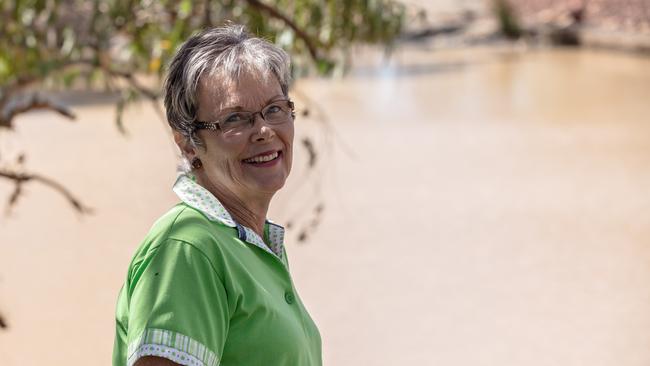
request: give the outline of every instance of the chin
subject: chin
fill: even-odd
[[[267,182],[258,185],[258,189],[263,192],[268,193],[275,193],[284,187],[286,180],[286,179],[276,181],[272,182]]]

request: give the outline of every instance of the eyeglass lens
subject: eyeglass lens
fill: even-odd
[[[237,112],[228,115],[219,122],[220,126],[224,133],[231,133],[241,131],[254,125],[256,115],[260,114],[265,121],[270,124],[281,124],[289,121],[291,117],[292,113],[291,103],[288,101],[278,101],[272,103],[259,112]]]

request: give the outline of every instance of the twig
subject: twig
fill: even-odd
[[[324,125],[329,133],[333,135],[334,139],[338,142],[343,149],[343,152],[347,154],[352,159],[356,159],[357,157],[352,147],[347,143],[345,141],[336,129],[333,123],[329,120],[329,116],[319,103],[311,98],[304,92],[296,87],[291,92],[300,96],[309,106],[317,111],[317,113],[310,113],[316,121]]]
[[[2,96],[0,99],[0,107],[7,101],[9,96],[26,87],[42,80],[47,76],[43,75],[38,76],[32,75],[27,75],[18,78],[7,84],[0,86],[0,93]],[[98,64],[94,61],[89,59],[83,59],[71,61],[67,60],[49,68],[47,74],[56,72],[65,71],[66,69],[82,65],[88,65],[95,66]]]
[[[48,186],[63,195],[78,212],[82,214],[88,214],[92,213],[92,209],[86,206],[61,184],[50,178],[37,174],[18,173],[5,170],[0,170],[0,177],[14,181],[16,185],[16,188],[9,201],[8,210],[13,205],[22,191],[21,190],[23,184],[30,181],[36,181]]]
[[[160,120],[164,123],[166,123],[166,117],[164,112],[160,106],[158,102],[160,97],[159,94],[139,84],[132,74],[115,72],[114,75],[124,78],[130,83],[131,87],[141,94],[148,98]]]
[[[4,110],[0,110],[0,127],[13,128],[12,122],[14,117],[18,115],[32,110],[41,109],[48,109],[56,112],[69,119],[75,120],[76,117],[72,111],[65,106],[58,103],[46,97],[42,96],[37,93],[33,93],[32,95],[27,97],[22,101],[15,102],[11,105],[5,106]]]
[[[113,70],[106,66],[100,66],[100,69],[104,71],[111,76],[121,78],[127,81],[130,85],[135,90],[149,99],[153,101],[158,101],[159,96],[156,92],[141,85],[135,78],[132,73]]]
[[[108,65],[104,65],[92,59],[81,59],[77,60],[61,62],[49,70],[50,73],[63,71],[70,68],[80,66],[88,66],[92,68],[97,68],[107,73],[108,75],[125,79],[133,88],[150,99],[158,99],[158,94],[151,90],[141,85],[135,78],[132,73],[128,72],[119,71],[112,69]],[[2,96],[1,102],[5,102],[8,96],[25,87],[31,84],[36,83],[45,78],[45,76],[26,76],[15,80],[11,83],[3,86],[0,89]]]
[[[113,77],[118,77],[126,80],[134,90],[147,98],[150,102],[156,114],[163,124],[166,124],[167,120],[164,112],[159,103],[160,95],[152,90],[145,87],[141,85],[133,75],[132,73],[116,71],[106,67],[101,68],[109,75]],[[167,131],[171,133],[168,129]]]
[[[131,88],[148,99],[152,104],[157,114],[162,121],[166,121],[165,117],[158,103],[160,97],[158,93],[142,85],[131,72],[127,72],[115,70],[107,65],[103,65],[91,59],[82,59],[68,62],[63,62],[52,68],[51,72],[59,72],[72,67],[85,66],[98,69],[105,73],[110,77],[122,79],[126,81]],[[35,109],[50,109],[72,119],[75,118],[72,112],[64,106],[55,103],[42,97],[37,98],[35,93],[32,102],[26,103],[19,108],[15,107],[8,108],[8,111],[0,114],[0,127],[12,128],[12,119],[16,114],[23,113]],[[6,104],[10,103],[9,99],[10,95],[14,94],[21,89],[40,81],[42,78],[31,76],[17,79],[10,84],[3,86],[0,91],[0,111],[8,107],[3,108]]]
[[[277,9],[269,5],[265,4],[258,0],[244,0],[251,6],[257,8],[275,18],[279,19],[292,29],[298,37],[304,42],[307,47],[309,53],[313,60],[317,62],[321,60],[318,54],[318,47],[314,43],[311,37],[308,36],[306,32],[299,27],[289,18],[283,14]]]

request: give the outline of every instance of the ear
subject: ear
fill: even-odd
[[[176,144],[179,148],[183,156],[184,156],[191,161],[196,155],[196,151],[195,149],[187,138],[177,131],[173,131],[174,140]]]

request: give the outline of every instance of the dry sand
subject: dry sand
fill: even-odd
[[[296,164],[287,187],[277,197],[270,216],[281,222],[293,221],[287,246],[295,284],[323,333],[325,365],[565,365],[644,366],[650,364],[650,167],[650,59],[618,54],[567,50],[528,53],[492,50],[430,53],[416,50],[400,50],[386,67],[368,61],[343,80],[301,80],[296,87],[328,111],[330,127],[304,117],[297,122]],[[0,333],[0,363],[4,366],[106,364],[110,362],[115,300],[131,255],[153,221],[177,200],[169,189],[174,179],[175,154],[166,130],[147,104],[129,110],[126,117],[130,138],[121,138],[114,126],[112,106],[78,106],[79,121],[73,124],[46,113],[35,113],[19,119],[16,134],[0,136],[3,154],[25,150],[30,168],[57,178],[97,211],[93,216],[81,217],[73,212],[62,197],[39,185],[31,184],[11,216],[0,218],[0,307],[11,328]],[[312,220],[311,207],[322,201],[325,206],[319,225],[304,245],[297,242],[300,229]],[[317,171],[306,170],[307,155],[298,141],[305,135],[314,138],[320,152]],[[7,197],[10,186],[0,181],[0,197]]]

